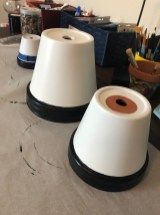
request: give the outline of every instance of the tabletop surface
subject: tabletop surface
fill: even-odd
[[[32,76],[32,70],[23,69],[18,66],[16,61],[19,45],[0,45],[0,138],[1,136],[0,152],[0,215],[26,215],[30,214],[37,215],[69,215],[73,214],[78,215],[104,215],[108,214],[117,215],[125,214],[130,215],[141,215],[160,214],[160,173],[159,169],[160,165],[160,152],[153,146],[149,144],[149,150],[150,160],[148,168],[144,178],[137,186],[128,191],[117,193],[104,192],[91,187],[78,178],[72,170],[69,164],[67,154],[70,137],[72,133],[78,125],[77,123],[64,124],[49,122],[39,118],[32,113],[28,108],[26,104],[26,87]]]

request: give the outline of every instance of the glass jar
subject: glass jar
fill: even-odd
[[[36,34],[40,35],[41,31],[41,10],[37,8],[25,7],[21,7],[20,11],[21,19],[21,30],[22,34],[26,34],[27,33],[32,34]]]
[[[8,14],[13,13],[14,14],[18,14],[20,12],[20,8],[23,4],[23,0],[3,0],[3,7]]]

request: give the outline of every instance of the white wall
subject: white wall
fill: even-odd
[[[60,0],[57,2],[67,2],[75,6],[79,5],[83,7],[85,6],[86,9],[93,9],[93,12],[97,15],[102,15],[100,16],[106,15],[110,15],[114,21],[115,20],[125,22],[130,22],[137,23],[138,18],[143,1],[144,0],[67,0],[69,1],[64,0]],[[148,28],[148,31],[153,31],[153,30],[155,26],[159,27],[160,25],[160,0],[146,0],[146,2],[143,14],[140,25],[141,24]]]
[[[79,5],[87,10],[93,9],[94,14],[101,16],[109,15],[111,16],[113,21],[127,22],[131,22],[135,23],[137,22],[143,0],[55,0],[55,2],[60,3],[68,2],[70,4],[75,6]],[[141,24],[148,28],[148,31],[152,32],[155,26],[160,27],[160,0],[146,0],[146,2],[143,14],[140,25]],[[0,0],[0,22],[4,22],[7,21],[7,15],[2,6],[2,0]]]
[[[143,15],[141,24],[143,24],[147,27],[149,28],[147,29],[153,30],[155,27],[156,25],[157,29],[160,28],[160,0],[146,0],[146,4],[145,6]]]
[[[7,22],[7,13],[4,11],[3,6],[3,2],[4,1],[0,0],[0,23]]]
[[[75,0],[68,0],[68,2],[75,6],[78,5],[82,6],[82,10],[85,5],[86,10],[87,9],[93,9],[94,14],[99,15],[110,15],[112,16],[119,21],[123,21],[127,20],[127,22],[135,22],[137,17],[140,10],[139,10],[142,0],[79,0],[81,1]],[[61,2],[66,2],[66,0],[61,0],[63,1],[58,1]],[[135,12],[132,12],[133,11]]]

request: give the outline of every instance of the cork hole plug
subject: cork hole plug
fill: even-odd
[[[119,105],[124,107],[128,105],[127,104],[123,99],[116,99],[116,103]]]

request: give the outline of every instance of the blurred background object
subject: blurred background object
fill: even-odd
[[[13,34],[17,34],[21,33],[20,18],[20,10],[21,6],[23,6],[25,2],[24,0],[3,0],[3,6],[4,10],[8,13],[8,18],[10,33]]]
[[[21,7],[20,12],[21,28],[22,35],[23,34],[27,34],[25,33],[34,34],[40,34],[41,32],[41,10],[39,8],[29,7]]]
[[[3,0],[3,5],[4,9],[8,14],[12,13],[17,14],[20,12],[20,8],[23,4],[23,0]]]
[[[130,88],[135,90],[139,92],[149,99],[153,96],[157,89],[160,85],[160,75],[159,64],[155,63],[157,62],[146,60],[140,60],[136,61],[139,67],[137,69],[134,65],[134,68],[131,64],[129,67],[130,79]]]
[[[55,2],[52,0],[45,0],[44,2],[48,4],[51,4]]]

